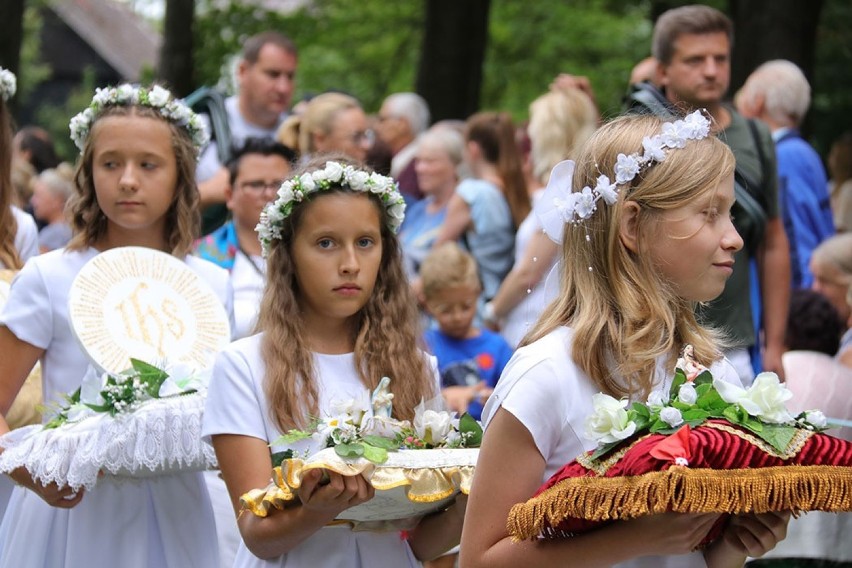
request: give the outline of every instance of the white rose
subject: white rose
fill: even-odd
[[[589,439],[603,443],[611,443],[626,439],[635,432],[636,424],[628,420],[626,409],[628,400],[618,400],[606,394],[598,393],[593,396],[593,404],[594,412],[585,421],[585,436]]]
[[[805,420],[810,424],[816,428],[825,428],[827,425],[827,419],[823,412],[816,410],[805,411]]]
[[[349,187],[356,191],[364,191],[368,189],[369,174],[360,170],[352,170],[348,172],[347,181]]]
[[[660,412],[660,419],[664,422],[668,424],[672,427],[676,427],[684,422],[683,417],[681,413],[677,408],[671,407],[664,407]]]
[[[406,206],[404,202],[392,205],[388,211],[390,217],[396,221],[400,223],[404,220]]]
[[[757,376],[752,386],[748,389],[746,398],[739,403],[750,414],[761,417],[768,422],[777,423],[790,422],[793,418],[785,406],[785,402],[793,397],[793,393],[782,384],[775,373],[765,372]]]
[[[647,401],[649,406],[664,406],[668,401],[668,396],[661,390],[655,390],[650,393]]]
[[[694,404],[697,400],[697,393],[695,388],[693,384],[689,382],[682,384],[678,392],[678,399],[681,403],[690,405]]]
[[[120,103],[130,102],[137,103],[138,94],[135,88],[129,84],[121,84],[116,90],[116,95]]]
[[[432,445],[439,445],[450,431],[452,427],[452,415],[447,412],[428,410],[424,411],[415,415],[413,426],[418,437],[426,443]]]
[[[343,166],[337,162],[332,162],[330,161],[326,163],[325,170],[325,175],[329,182],[334,183],[339,183],[343,176]]]
[[[150,106],[160,107],[165,105],[169,100],[171,96],[170,92],[164,88],[158,85],[157,85],[149,92],[148,99]]]
[[[95,104],[100,107],[105,106],[110,103],[113,97],[114,93],[114,89],[110,88],[96,88],[96,92],[92,99]]]
[[[311,174],[306,172],[299,177],[299,183],[304,194],[310,193],[316,190],[317,186]]]

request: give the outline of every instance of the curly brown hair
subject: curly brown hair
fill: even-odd
[[[11,175],[12,133],[11,118],[5,101],[0,96],[0,265],[13,269],[20,269],[23,264],[14,243],[17,232],[17,223],[11,209],[13,188]]]
[[[72,250],[80,250],[93,245],[105,236],[108,224],[105,215],[98,204],[93,177],[93,161],[100,120],[109,116],[133,116],[151,118],[164,121],[170,127],[172,146],[175,154],[177,169],[177,180],[172,203],[166,214],[166,240],[170,253],[181,258],[190,252],[193,241],[198,235],[200,225],[199,206],[199,194],[195,179],[196,159],[197,154],[188,130],[166,119],[155,109],[145,106],[108,106],[95,119],[75,172],[75,193],[69,198],[68,209],[74,235],[67,247]]]
[[[358,314],[353,337],[355,363],[362,382],[369,389],[375,388],[383,376],[392,377],[391,389],[394,394],[393,415],[399,419],[413,419],[415,406],[422,400],[436,396],[435,381],[426,356],[420,348],[421,338],[417,305],[403,271],[401,260],[401,247],[396,236],[389,227],[388,213],[379,197],[371,193],[356,192],[344,187],[313,194],[311,199],[296,203],[291,213],[282,223],[280,240],[273,240],[268,256],[267,277],[257,329],[264,332],[261,349],[266,368],[264,384],[270,418],[282,431],[306,425],[310,418],[318,415],[319,394],[314,374],[312,354],[305,338],[292,251],[293,241],[311,204],[325,194],[344,193],[367,196],[380,213],[382,257],[373,294]],[[366,171],[364,166],[337,154],[316,157],[303,167],[292,173],[293,177],[322,168],[329,159],[349,164]]]

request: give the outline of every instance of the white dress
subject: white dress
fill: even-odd
[[[263,387],[265,367],[261,354],[262,333],[232,343],[220,356],[215,364],[206,406],[202,431],[205,437],[220,434],[234,434],[258,438],[268,443],[282,435],[270,419]],[[238,568],[312,568],[322,566],[346,567],[399,568],[420,566],[407,543],[396,533],[354,532],[344,525],[323,528],[288,553],[271,560],[263,560],[255,556],[241,542],[234,566]],[[329,407],[331,401],[352,398],[362,392],[364,388],[355,370],[353,354],[329,355],[314,353],[315,370],[318,380],[320,413]],[[313,440],[302,440],[295,449],[312,451],[321,449]],[[284,447],[272,446],[271,452],[283,451]]]
[[[558,283],[546,281],[552,274],[558,279],[553,269],[558,259],[558,255],[554,254],[540,281],[530,288],[519,303],[508,313],[500,329],[500,333],[509,344],[514,349],[537,321],[544,310],[558,294]],[[515,239],[515,263],[520,262],[532,237],[543,230],[541,225],[535,213],[531,211],[518,228]],[[533,203],[541,197],[542,191],[538,191],[533,196]]]
[[[265,274],[266,268],[266,260],[259,256],[248,256],[238,251],[235,257],[233,266],[230,275],[234,296],[234,307],[235,327],[232,334],[234,339],[239,339],[253,334],[257,321],[266,280]]]
[[[506,367],[483,412],[483,424],[487,425],[501,406],[515,417],[528,429],[546,463],[542,484],[562,467],[584,452],[594,449],[596,443],[583,437],[585,419],[592,411],[592,396],[599,391],[591,379],[579,369],[570,356],[573,332],[569,327],[556,329],[534,343],[518,349]],[[687,555],[664,557],[645,557],[618,564],[622,568],[691,568],[706,567],[701,552]],[[710,370],[716,377],[740,385],[739,379],[732,367],[724,360],[713,365]],[[665,388],[664,382],[672,380],[673,369],[666,373],[661,364],[658,368],[655,388]]]
[[[208,568],[218,563],[215,526],[207,492],[201,473],[186,473],[139,479],[104,477],[72,510],[50,507],[33,492],[19,487],[15,489],[0,527],[0,567],[30,568],[79,567],[93,568],[121,566],[125,568]],[[73,336],[69,322],[68,297],[71,282],[84,264],[99,252],[90,248],[82,251],[57,250],[35,257],[26,265],[13,282],[9,299],[0,318],[0,324],[6,325],[19,339],[46,350],[41,362],[45,402],[48,406],[78,387],[89,363]],[[209,262],[188,256],[185,263],[207,282],[230,311],[230,291],[227,272]]]

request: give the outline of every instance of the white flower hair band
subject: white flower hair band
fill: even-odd
[[[594,188],[587,186],[578,191],[573,191],[573,176],[575,164],[572,160],[565,160],[554,167],[543,195],[536,203],[535,212],[545,232],[554,242],[561,243],[564,224],[578,224],[589,218],[595,211],[600,200],[609,205],[615,204],[618,198],[619,186],[630,183],[643,169],[664,161],[669,151],[684,148],[688,141],[706,138],[710,132],[710,122],[700,109],[680,120],[664,123],[660,133],[643,139],[643,151],[627,155],[619,153],[614,169],[614,180],[601,172]]]
[[[328,161],[324,168],[284,181],[278,190],[276,200],[266,205],[260,216],[260,221],[256,227],[262,247],[264,257],[268,255],[272,240],[282,238],[281,231],[284,219],[291,215],[294,204],[308,199],[311,194],[336,188],[348,188],[354,191],[377,194],[389,213],[389,225],[392,231],[397,232],[404,218],[405,202],[397,187],[397,183],[392,178],[373,172],[369,172],[334,161]]]
[[[187,130],[191,137],[194,146],[199,150],[209,142],[209,134],[203,121],[183,102],[174,98],[170,91],[158,85],[149,88],[125,83],[117,86],[102,88],[98,88],[89,106],[72,118],[69,125],[71,139],[82,152],[94,121],[105,108],[112,106],[140,105],[155,109],[167,120]]]
[[[15,74],[8,70],[0,67],[0,97],[4,101],[8,101],[15,95],[17,86]]]

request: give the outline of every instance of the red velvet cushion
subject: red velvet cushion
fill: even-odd
[[[735,513],[793,510],[851,511],[852,504],[852,443],[801,428],[782,455],[756,436],[723,420],[710,420],[694,429],[685,426],[673,435],[652,434],[630,439],[614,452],[598,461],[590,461],[591,452],[566,465],[551,477],[530,500],[512,508],[509,519],[509,531],[516,539],[569,536],[590,530],[610,521],[669,511]],[[726,515],[709,532],[702,545],[708,544],[721,535]]]

